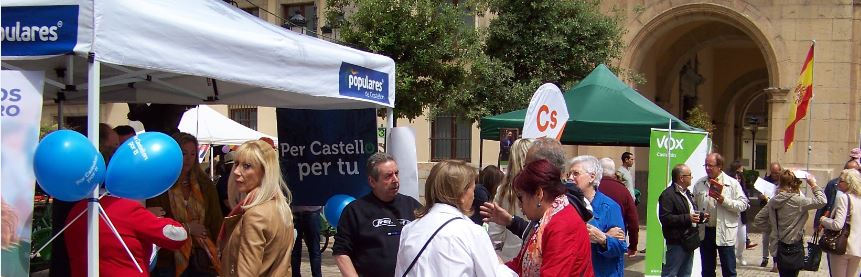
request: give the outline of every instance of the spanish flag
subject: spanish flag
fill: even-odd
[[[805,117],[807,113],[810,101],[813,96],[813,78],[814,50],[815,42],[810,47],[804,63],[796,86],[790,94],[788,98],[789,102],[789,108],[788,123],[785,131],[784,142],[785,153],[792,144],[794,139],[796,123]]]

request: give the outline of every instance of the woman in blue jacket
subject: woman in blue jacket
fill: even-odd
[[[592,260],[595,276],[603,277],[608,276],[624,276],[624,257],[627,247],[625,240],[624,223],[620,206],[607,196],[598,191],[598,187],[602,173],[602,169],[598,160],[592,156],[577,156],[570,161],[568,177],[583,191],[585,197],[591,204],[593,212],[593,218],[587,222],[586,227],[590,237],[592,254]]]

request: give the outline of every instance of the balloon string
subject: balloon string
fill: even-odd
[[[98,205],[98,209],[102,217],[105,221],[115,236],[119,241],[128,255],[131,260],[135,265],[139,272],[143,273],[142,269],[127,246],[114,226],[108,217],[106,213],[100,204],[96,204]]]
[[[71,221],[65,226],[56,234],[53,236],[43,245],[36,251],[32,253],[31,253],[30,257],[31,259],[35,257],[43,250],[53,242],[59,235],[63,234],[64,231],[74,223],[83,215],[88,211],[85,209]],[[106,195],[108,193],[105,193],[98,197],[100,199]]]

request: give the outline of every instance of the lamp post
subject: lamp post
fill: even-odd
[[[751,128],[751,133],[752,137],[751,142],[752,146],[751,147],[751,169],[757,170],[755,164],[756,158],[756,134],[758,127],[761,123],[761,117],[754,115],[749,115],[746,119]]]

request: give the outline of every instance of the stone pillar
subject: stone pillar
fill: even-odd
[[[790,89],[772,87],[764,89],[768,99],[768,115],[769,119],[768,126],[768,148],[769,158],[768,162],[779,162],[784,165],[789,162],[785,154],[783,144],[784,133],[787,121],[787,96]]]

